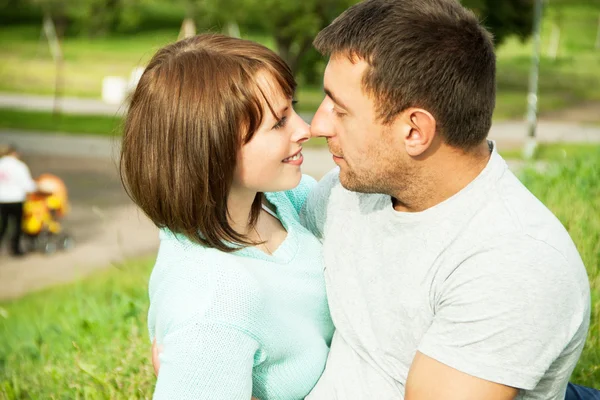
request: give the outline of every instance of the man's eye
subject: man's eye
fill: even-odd
[[[332,108],[332,110],[335,115],[336,116],[340,118],[345,116],[347,114],[338,111],[334,108]]]

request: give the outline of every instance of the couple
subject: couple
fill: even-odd
[[[325,97],[309,128],[293,110],[295,83],[291,71],[277,55],[256,43],[215,35],[202,35],[167,46],[154,55],[134,93],[124,132],[121,163],[123,180],[131,197],[161,230],[161,244],[150,282],[149,336],[160,346],[160,369],[154,395],[158,399],[409,399],[562,399],[585,342],[590,316],[590,292],[585,268],[570,237],[556,218],[514,178],[492,142],[487,141],[495,100],[495,57],[491,37],[472,14],[454,0],[367,0],[348,9],[314,39],[316,48],[330,59],[324,75]],[[311,135],[326,137],[337,168],[317,183],[300,173],[302,145]]]

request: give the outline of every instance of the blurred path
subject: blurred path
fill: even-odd
[[[57,284],[69,282],[99,268],[116,265],[129,257],[155,254],[158,244],[158,232],[154,226],[131,202],[122,188],[115,161],[119,146],[114,139],[107,138],[85,137],[0,131],[0,142],[15,143],[22,151],[34,177],[47,171],[62,178],[68,186],[72,212],[63,223],[76,239],[76,247],[72,251],[46,256],[37,253],[21,259],[10,258],[5,250],[0,252],[0,300],[18,297],[28,292]],[[334,166],[327,150],[307,151],[304,172],[319,178]]]
[[[129,257],[150,254],[156,250],[158,242],[158,232],[149,220],[135,208],[122,189],[115,164],[110,157],[97,157],[65,155],[44,155],[37,152],[29,153],[26,146],[23,146],[25,160],[30,167],[33,177],[45,172],[52,173],[62,178],[68,187],[72,212],[64,219],[64,227],[75,237],[76,247],[68,252],[58,252],[52,255],[33,254],[17,259],[8,256],[6,249],[0,253],[0,299],[14,298],[33,290],[60,283],[68,282],[95,269],[117,264]],[[0,132],[0,143],[3,138]]]

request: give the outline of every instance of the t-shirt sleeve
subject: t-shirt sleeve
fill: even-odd
[[[160,369],[154,395],[154,399],[238,399],[249,400],[252,394],[252,371],[254,364],[254,357],[260,347],[257,337],[257,314],[263,305],[259,287],[250,277],[244,276],[242,270],[228,265],[216,265],[208,268],[189,260],[195,258],[172,255],[168,259],[163,252],[160,262],[171,269],[170,273],[160,277],[160,282],[152,282],[150,316],[155,326],[150,327],[151,339],[156,337],[158,344],[164,346],[160,355]]]
[[[335,168],[322,178],[322,179],[309,194],[300,212],[300,220],[301,224],[318,238],[322,238],[326,219],[327,207],[332,189],[335,185],[339,184],[339,169]]]
[[[303,175],[301,180],[298,186],[291,190],[284,192],[294,207],[297,213],[299,213],[303,206],[310,192],[314,189],[317,184],[316,180],[312,177],[308,175]]]
[[[444,364],[478,378],[526,390],[533,390],[551,365],[568,346],[581,347],[585,339],[585,327],[588,309],[585,303],[585,290],[574,276],[567,261],[558,251],[546,244],[529,237],[512,237],[495,244],[472,255],[450,271],[435,290],[431,301],[434,311],[434,320],[419,346],[420,352]]]

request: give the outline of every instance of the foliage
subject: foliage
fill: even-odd
[[[236,23],[245,31],[252,31],[273,37],[278,52],[301,78],[308,83],[315,83],[323,68],[323,64],[311,44],[317,33],[357,0],[310,0],[298,1],[276,0],[48,0],[0,0],[0,14],[5,10],[13,13],[13,17],[25,20],[27,13],[50,15],[54,20],[59,34],[80,35],[95,37],[121,32],[134,32],[150,25],[156,28],[169,26],[176,27],[187,16],[196,20],[199,30],[209,30],[222,29],[230,23]],[[524,38],[531,32],[532,0],[463,0],[464,5],[473,9],[493,32],[498,44],[511,34]],[[14,13],[14,9],[26,11]]]
[[[495,42],[497,46],[503,43],[506,38],[512,35],[515,35],[523,40],[531,34],[532,30],[534,4],[536,0],[462,0],[462,4],[466,7],[472,9],[494,36]]]

